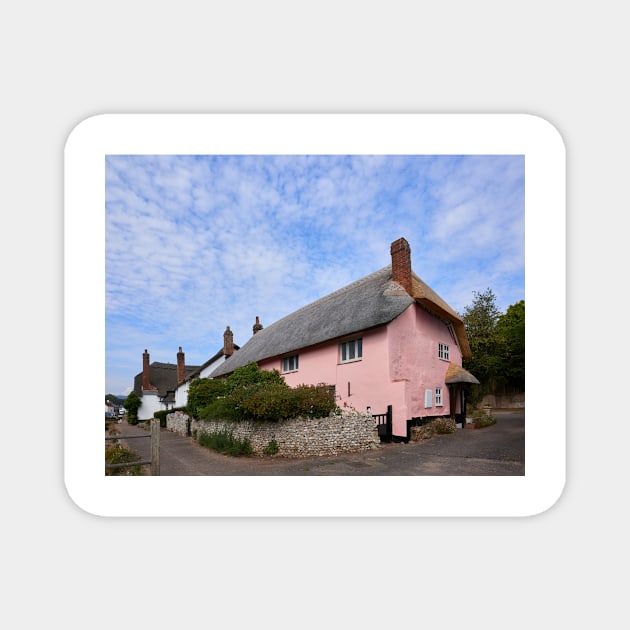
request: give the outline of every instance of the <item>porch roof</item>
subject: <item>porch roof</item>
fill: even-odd
[[[447,370],[445,380],[445,384],[465,383],[480,384],[477,378],[462,367],[451,362]]]

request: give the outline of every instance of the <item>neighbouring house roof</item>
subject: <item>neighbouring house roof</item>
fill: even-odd
[[[153,386],[157,388],[159,397],[166,397],[169,392],[174,392],[178,385],[177,368],[177,364],[158,362],[152,362],[150,365],[150,381]],[[134,377],[134,391],[138,396],[142,396],[142,371]],[[199,366],[190,366],[186,365],[185,370],[186,378],[195,371],[199,369]]]
[[[445,302],[416,275],[412,275],[413,295],[409,295],[398,283],[392,280],[392,266],[389,265],[357,281],[306,306],[257,332],[242,348],[214,370],[210,376],[215,377],[223,376],[250,363],[281,356],[299,350],[389,323],[415,302],[452,324],[464,355],[470,352],[462,320]]]
[[[207,367],[216,361],[222,356],[224,356],[224,349],[223,347],[218,351],[209,359],[205,363],[198,367],[193,371],[189,375],[188,370],[186,376],[185,381],[190,381],[194,379],[199,377],[202,371]],[[240,350],[240,346],[234,343],[234,351]]]
[[[477,378],[460,366],[453,363],[450,363],[446,373],[445,384],[463,383],[480,384]]]

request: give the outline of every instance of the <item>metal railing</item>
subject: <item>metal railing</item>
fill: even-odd
[[[142,435],[129,435],[123,436],[119,435],[111,436],[106,436],[104,440],[125,440],[145,438],[150,438],[151,442],[151,459],[115,464],[105,464],[106,469],[117,469],[141,465],[150,465],[151,476],[160,476],[160,446],[159,442],[160,430],[160,420],[154,417],[151,421],[151,429],[150,434]]]

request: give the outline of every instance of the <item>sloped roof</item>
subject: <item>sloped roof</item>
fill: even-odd
[[[210,376],[215,377],[223,376],[250,363],[285,355],[292,352],[389,323],[416,301],[439,316],[452,322],[457,333],[457,323],[462,321],[451,308],[417,276],[413,275],[413,297],[406,293],[399,284],[392,280],[392,267],[389,265],[359,280],[306,306],[257,332],[242,348],[214,370]]]
[[[199,377],[200,373],[207,367],[224,355],[224,349],[223,347],[219,350],[210,358],[200,366],[199,366],[189,374],[187,370],[185,381],[192,380]],[[234,350],[236,351],[240,349],[240,345],[234,344]]]
[[[464,359],[471,359],[471,350],[467,338],[464,323],[456,312],[436,293],[417,276],[413,274],[412,282],[414,299],[426,309],[441,318],[451,322],[453,326]]]
[[[150,369],[150,381],[153,386],[157,388],[158,394],[161,397],[166,396],[167,392],[175,390],[178,384],[177,373],[177,365],[172,363],[152,362],[149,367]],[[134,377],[134,391],[138,396],[142,396],[142,371]],[[185,370],[186,378],[192,373],[199,369],[199,366],[190,366],[186,365]]]
[[[467,383],[480,384],[477,378],[475,377],[469,372],[460,366],[450,363],[446,373],[445,382],[446,384],[461,383]]]

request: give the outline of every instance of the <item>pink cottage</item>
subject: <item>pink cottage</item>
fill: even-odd
[[[257,317],[253,337],[210,374],[212,378],[226,376],[237,368],[255,362],[263,369],[278,369],[289,386],[324,383],[335,386],[338,405],[382,415],[390,409],[389,417],[383,416],[379,432],[382,438],[409,439],[411,427],[436,416],[451,416],[459,423],[465,419],[466,407],[463,383],[479,383],[474,376],[462,368],[462,359],[471,357],[462,319],[412,271],[409,243],[402,237],[391,245],[391,264],[263,328]]]

